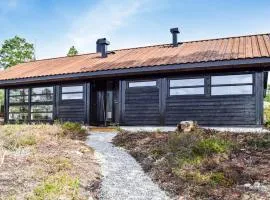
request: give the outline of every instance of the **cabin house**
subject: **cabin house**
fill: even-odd
[[[18,121],[32,122],[74,121],[87,124],[98,125],[118,124],[123,125],[150,125],[165,126],[176,125],[179,121],[188,120],[196,120],[199,125],[210,126],[261,126],[263,122],[263,99],[266,91],[268,70],[270,66],[270,34],[253,35],[194,41],[184,42],[179,42],[177,38],[179,32],[177,28],[170,29],[173,43],[109,51],[109,41],[104,38],[97,40],[96,52],[87,54],[68,57],[62,57],[32,61],[16,65],[0,73],[0,88],[5,89],[5,122],[12,123]]]

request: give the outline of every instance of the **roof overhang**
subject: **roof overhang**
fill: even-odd
[[[167,72],[192,72],[204,70],[204,72],[209,72],[213,70],[227,70],[231,69],[236,70],[236,69],[245,71],[243,70],[265,71],[270,70],[270,58],[254,58],[250,59],[240,59],[221,61],[204,62],[196,63],[175,64],[169,65],[150,66],[144,67],[138,67],[119,69],[107,70],[91,72],[86,72],[66,74],[53,75],[34,77],[14,79],[4,80],[0,80],[0,88],[3,88],[11,86],[29,84],[41,83],[45,83],[59,81],[91,79],[95,78],[106,77],[126,76],[133,75],[138,75],[143,74],[143,75],[156,73],[155,74]]]

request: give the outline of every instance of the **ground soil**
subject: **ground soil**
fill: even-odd
[[[237,145],[226,155],[215,155],[208,158],[206,163],[202,164],[198,170],[202,173],[210,173],[220,171],[225,174],[226,179],[230,180],[229,185],[219,184],[214,186],[207,184],[198,184],[192,180],[188,180],[174,173],[174,167],[169,160],[173,157],[168,149],[168,139],[171,133],[163,133],[159,132],[149,133],[143,132],[131,133],[123,131],[114,138],[114,144],[123,147],[140,163],[142,167],[159,186],[170,194],[172,198],[181,199],[226,199],[230,200],[243,199],[268,199],[270,196],[270,147],[269,132],[264,143],[260,142],[263,135],[248,133],[225,133],[215,132],[210,134],[220,134],[222,138],[232,141]],[[262,192],[258,186],[254,191],[253,184],[259,182],[263,189]],[[243,186],[248,183],[252,186],[248,188]],[[258,141],[255,145],[249,141]],[[205,129],[205,134],[209,134]]]

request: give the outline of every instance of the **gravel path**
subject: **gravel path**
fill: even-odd
[[[87,143],[90,146],[95,149],[95,153],[99,162],[100,161],[103,178],[101,185],[100,198],[102,200],[164,200],[169,199],[163,191],[144,173],[140,165],[136,162],[134,158],[128,154],[125,150],[117,147],[110,143],[111,139],[117,134],[115,133],[106,133],[98,132],[100,133],[95,133],[89,136]]]

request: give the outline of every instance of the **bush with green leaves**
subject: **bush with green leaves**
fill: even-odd
[[[210,156],[214,154],[222,153],[226,153],[232,147],[232,143],[223,139],[213,137],[211,138],[204,139],[197,143],[193,148],[193,152],[198,155],[205,156]]]
[[[75,122],[64,122],[61,126],[63,130],[63,134],[66,136],[70,136],[71,138],[75,138],[79,137],[87,135],[86,134],[86,129],[82,127],[83,126],[79,123]]]

